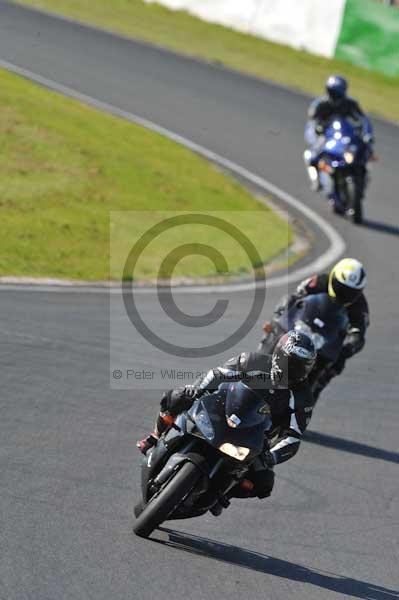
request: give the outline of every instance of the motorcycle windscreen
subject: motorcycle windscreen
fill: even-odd
[[[254,427],[261,424],[265,424],[265,429],[268,429],[266,421],[270,418],[270,410],[267,404],[261,396],[254,390],[239,380],[238,382],[230,383],[227,391],[225,407],[225,413],[226,419],[230,427],[243,429]]]
[[[341,117],[335,117],[330,121],[325,130],[325,137],[327,141],[330,140],[341,141],[345,145],[352,143],[359,143],[360,139],[359,136],[363,128],[362,123],[353,123],[348,119]]]
[[[287,314],[286,323],[288,329],[300,328],[301,323],[305,324],[310,330],[306,332],[304,326],[302,329],[312,337],[320,356],[327,360],[336,360],[339,354],[348,324],[348,318],[346,309],[333,302],[325,292],[319,294],[311,295],[297,301]]]
[[[320,156],[328,157],[332,162],[332,167],[344,167],[353,163],[360,147],[362,147],[362,141],[360,135],[363,128],[361,123],[354,123],[349,119],[336,117],[331,120],[326,129],[325,134],[325,142],[320,152]]]
[[[250,394],[230,394],[229,410],[227,407],[227,399],[231,385],[238,385],[222,383],[216,392],[203,397],[193,405],[189,412],[192,419],[209,443],[218,448],[224,443],[229,443],[239,446],[245,446],[256,452],[262,451],[264,438],[264,431],[270,428],[271,423],[268,405],[255,394],[255,398]],[[234,408],[243,418],[242,424],[247,423],[245,427],[232,426],[228,424],[227,414],[231,415],[230,409]],[[241,404],[249,399],[252,405],[245,408]],[[252,413],[261,410],[256,416]],[[235,415],[240,419],[240,415]]]

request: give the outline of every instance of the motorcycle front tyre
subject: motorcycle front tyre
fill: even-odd
[[[154,530],[167,519],[170,514],[179,506],[182,501],[192,490],[202,475],[197,466],[190,462],[186,462],[167,483],[163,488],[152,497],[148,503],[140,513],[133,527],[134,534],[145,538],[149,537]]]

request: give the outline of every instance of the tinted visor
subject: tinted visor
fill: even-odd
[[[332,282],[332,287],[336,295],[336,301],[341,304],[346,306],[351,304],[357,300],[361,294],[362,290],[350,288],[350,287],[341,283],[335,278],[334,278]]]
[[[312,369],[314,365],[315,359],[301,359],[297,357],[290,357],[288,367],[288,382],[291,384],[302,380],[309,374]]]
[[[332,89],[327,91],[331,99],[335,101],[339,101],[343,99],[345,96],[345,92],[341,89]]]
[[[304,379],[310,372],[314,366],[315,358],[306,359],[291,355],[289,357],[280,350],[277,354],[275,361],[280,370],[275,379],[275,383],[278,387],[283,388],[287,387],[287,385],[291,385]]]

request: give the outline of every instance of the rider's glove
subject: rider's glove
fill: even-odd
[[[186,399],[190,400],[194,400],[199,397],[202,393],[203,392],[198,386],[190,385],[186,385],[184,388],[184,394]]]
[[[191,385],[188,385],[183,387],[165,392],[162,396],[161,401],[161,412],[168,412],[174,416],[190,407],[193,401],[202,394],[202,390],[195,386]]]

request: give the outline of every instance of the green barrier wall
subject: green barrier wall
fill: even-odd
[[[360,66],[379,71],[392,76],[399,76],[399,12],[398,8],[382,5],[370,0],[347,0],[344,12],[343,19],[335,53],[336,58],[343,59]]]

